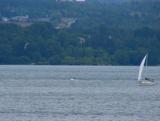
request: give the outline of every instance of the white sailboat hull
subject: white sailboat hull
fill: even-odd
[[[151,86],[155,85],[154,81],[148,80],[143,80],[139,81],[139,84],[143,86]]]

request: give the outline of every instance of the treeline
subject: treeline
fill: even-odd
[[[160,55],[159,57],[160,49],[160,17],[159,13],[160,9],[160,2],[140,2],[113,3],[111,4],[93,1],[79,4],[80,3],[69,3],[71,2],[63,3],[58,3],[54,1],[50,3],[51,1],[40,0],[39,5],[38,3],[36,8],[35,6],[38,1],[35,0],[33,3],[29,0],[28,4],[24,4],[21,0],[17,0],[17,3],[10,3],[11,0],[8,0],[8,4],[9,8],[6,6],[0,7],[0,12],[1,14],[10,16],[19,14],[34,16],[42,16],[46,14],[52,18],[52,23],[35,23],[31,26],[27,27],[21,27],[17,25],[13,24],[8,24],[0,23],[0,64],[51,64],[56,65],[60,64],[79,65],[83,64],[88,65],[135,65],[139,64],[143,56],[147,53],[149,53],[149,64],[154,65],[160,64]],[[78,20],[70,28],[62,29],[56,29],[55,23],[63,17],[68,18],[75,18]],[[0,0],[6,5],[6,0]],[[14,11],[13,14],[10,10],[11,7]],[[23,11],[18,11],[21,9]],[[30,6],[29,8],[26,6]]]

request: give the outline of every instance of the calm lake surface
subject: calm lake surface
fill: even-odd
[[[149,67],[147,71],[148,75],[156,80],[157,84],[154,86],[147,87],[138,85],[137,80],[138,67],[125,66],[8,66],[4,65],[0,67],[0,121],[160,121],[160,67]]]

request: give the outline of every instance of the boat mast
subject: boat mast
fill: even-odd
[[[146,68],[148,65],[148,52],[146,55]]]
[[[146,74],[147,76],[148,68],[148,52],[146,55],[146,68],[145,66],[146,70]]]

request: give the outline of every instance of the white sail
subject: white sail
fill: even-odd
[[[144,66],[147,56],[146,54],[142,61],[140,65],[138,77],[138,81],[142,80],[141,79]]]

